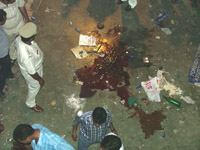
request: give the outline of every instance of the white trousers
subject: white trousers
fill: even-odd
[[[32,76],[31,76],[25,71],[21,69],[20,69],[22,74],[25,79],[28,86],[28,92],[26,100],[26,105],[31,108],[32,106],[33,108],[36,104],[36,97],[40,89],[40,85],[38,81],[32,78]],[[41,66],[37,71],[38,75],[42,77],[43,77],[43,66]]]

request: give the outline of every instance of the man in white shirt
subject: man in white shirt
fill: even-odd
[[[109,134],[105,136],[100,145],[101,149],[100,147],[100,150],[124,150],[124,147],[122,143],[120,138],[115,134],[113,133],[109,133]]]
[[[37,33],[37,27],[34,23],[30,22],[26,24],[19,30],[19,36],[16,38],[15,43],[17,50],[17,61],[20,68],[20,70],[27,83],[28,87],[28,93],[26,101],[26,105],[30,108],[36,112],[42,112],[43,110],[41,107],[36,104],[35,99],[41,87],[43,87],[44,83],[43,74],[43,53],[38,46],[34,39]]]
[[[10,49],[9,54],[12,61],[12,63],[13,63],[17,56],[17,54],[16,50],[14,46],[14,41],[17,35],[19,30],[24,24],[25,23],[29,22],[29,18],[28,16],[24,4],[25,6],[25,1],[23,0],[0,0],[0,9],[3,9],[7,14],[7,18],[6,22],[3,26],[4,29],[8,36],[10,44]]]

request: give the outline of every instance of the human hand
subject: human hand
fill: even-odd
[[[24,18],[25,24],[29,22],[30,22],[29,18],[25,19]]]
[[[41,88],[44,86],[45,82],[43,78],[42,77],[39,81],[40,87]]]
[[[77,141],[77,133],[73,132],[72,135],[72,139],[75,141]]]
[[[114,134],[118,135],[118,132],[114,129],[110,131],[114,133]]]

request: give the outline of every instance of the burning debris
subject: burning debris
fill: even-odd
[[[108,38],[109,39],[102,38],[101,35],[98,30],[92,31],[93,37],[94,35],[97,39],[97,43],[98,43],[96,51],[98,53],[103,53],[105,57],[97,57],[94,61],[93,65],[91,66],[86,66],[77,70],[76,73],[79,80],[83,82],[83,86],[82,86],[81,90],[88,91],[83,93],[89,93],[92,97],[94,92],[89,91],[92,89],[102,89],[100,90],[108,89],[111,91],[117,91],[117,94],[121,99],[126,101],[125,104],[126,106],[128,103],[129,92],[128,92],[127,88],[130,84],[129,80],[130,76],[129,75],[124,69],[124,67],[128,67],[128,57],[126,53],[127,52],[126,47],[126,45],[115,40],[115,38],[120,36],[122,31],[122,27],[118,25],[113,28],[108,30],[106,34]],[[90,96],[81,94],[82,98],[86,97]],[[84,87],[88,87],[85,90]]]
[[[101,54],[105,54],[102,58],[101,56],[95,58],[93,64],[89,66],[86,65],[76,71],[77,78],[83,83],[79,97],[83,98],[87,98],[91,97],[96,94],[95,88],[101,90],[108,89],[111,91],[116,91],[118,96],[121,98],[121,103],[130,109],[135,109],[136,112],[130,117],[137,116],[140,120],[141,125],[142,129],[145,134],[145,138],[147,138],[155,132],[155,130],[162,130],[161,123],[167,116],[162,115],[162,110],[152,112],[151,114],[146,114],[141,108],[129,106],[128,100],[130,96],[127,88],[130,84],[129,80],[130,78],[129,74],[125,71],[124,67],[128,67],[128,59],[132,57],[128,56],[129,53],[126,45],[118,41],[120,38],[122,31],[122,26],[118,25],[110,29],[106,33],[106,38],[101,37],[102,36],[97,29],[91,32],[93,36],[97,39],[96,44],[95,52]],[[144,63],[149,63],[149,58],[145,56]],[[93,50],[94,52],[94,47]]]

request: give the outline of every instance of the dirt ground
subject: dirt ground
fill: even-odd
[[[5,131],[0,134],[0,150],[10,150],[12,146],[12,133],[15,127],[21,123],[29,123],[27,124],[41,123],[52,131],[60,135],[76,148],[78,144],[71,139],[72,122],[79,108],[85,111],[93,110],[96,106],[101,106],[111,111],[114,124],[124,145],[126,150],[200,150],[200,103],[199,99],[200,88],[189,83],[188,80],[188,73],[199,44],[200,34],[200,25],[198,1],[192,0],[138,0],[137,6],[132,10],[126,11],[127,2],[118,5],[115,0],[43,0],[40,5],[40,0],[35,0],[33,6],[35,21],[38,27],[38,34],[36,40],[43,51],[45,56],[44,71],[45,86],[41,90],[37,98],[37,103],[44,108],[44,113],[35,113],[25,106],[25,100],[27,92],[27,86],[19,70],[17,62],[13,68],[16,78],[8,80],[7,84],[9,87],[6,100],[0,102],[0,113],[2,113],[1,120],[5,127]],[[98,90],[96,95],[88,99],[79,99],[79,95],[81,86],[74,83],[73,79],[76,70],[84,66],[93,60],[96,56],[90,56],[81,60],[76,59],[71,51],[72,48],[78,45],[79,33],[73,29],[78,28],[82,34],[89,34],[92,30],[97,30],[96,25],[99,22],[104,22],[105,28],[99,31],[103,34],[109,29],[116,25],[121,25],[124,29],[120,41],[126,44],[133,58],[129,60],[129,67],[126,69],[130,76],[130,84],[127,90],[135,95],[144,112],[148,114],[159,110],[163,110],[162,114],[167,117],[161,122],[162,130],[156,130],[149,138],[145,139],[145,135],[141,127],[140,118],[135,117],[129,118],[135,113],[135,109],[129,109],[121,104],[120,100],[115,91],[103,90]],[[161,102],[151,102],[148,106],[140,99],[148,97],[142,88],[135,89],[142,81],[147,81],[149,76],[155,77],[159,68],[167,72],[166,80],[184,92],[180,95],[175,95],[175,98],[182,103],[180,108],[177,108],[163,99],[162,96],[167,94],[166,90],[161,92]],[[153,20],[165,12],[169,12],[169,16],[164,19],[162,26],[169,28],[173,33],[167,36]],[[149,67],[145,67],[141,60],[145,56],[149,56],[153,65]],[[181,96],[188,96],[196,102],[195,104],[189,104],[179,98]],[[93,150],[99,150],[99,144],[94,144],[88,149]],[[73,97],[77,99],[76,103],[73,102]],[[161,39],[155,39],[157,35]],[[72,21],[72,25],[68,24]]]

